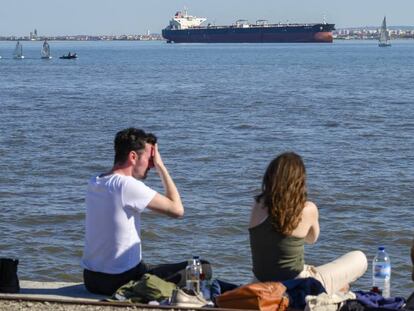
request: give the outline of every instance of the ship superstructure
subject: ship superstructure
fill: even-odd
[[[187,10],[182,11],[184,12],[179,11],[175,14],[173,18],[170,20],[169,29],[180,30],[197,27],[201,25],[201,24],[208,19],[204,18],[199,18],[194,16],[188,15]]]

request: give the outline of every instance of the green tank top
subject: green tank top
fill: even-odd
[[[250,241],[253,267],[253,272],[256,278],[261,282],[270,281],[282,281],[295,278],[304,269],[304,238],[299,238],[291,236],[286,236],[274,230],[269,216],[265,221],[249,230]]]

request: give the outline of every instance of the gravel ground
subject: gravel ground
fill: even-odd
[[[97,311],[124,310],[147,311],[158,311],[162,310],[165,311],[169,309],[143,308],[131,306],[129,307],[121,306],[102,306],[90,305],[70,304],[56,303],[42,302],[22,301],[4,300],[0,300],[0,311],[16,311],[23,310],[46,311],[87,311]]]

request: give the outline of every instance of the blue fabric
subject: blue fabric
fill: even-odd
[[[237,285],[219,280],[218,279],[214,279],[211,284],[210,289],[210,296],[212,301],[215,302],[215,298],[220,295],[226,292],[227,291],[232,290],[240,286],[238,285]]]
[[[305,296],[309,295],[313,295],[315,296],[326,292],[326,291],[322,284],[317,280],[313,278],[309,277],[310,278],[303,278],[293,279],[282,282],[282,284],[286,286],[287,290],[287,294],[289,295],[289,308],[302,309],[306,306]]]
[[[398,310],[402,308],[405,303],[405,299],[401,297],[395,297],[385,298],[381,295],[377,293],[371,292],[359,291],[355,291],[356,296],[356,300],[365,306],[369,308],[381,308],[385,309]]]

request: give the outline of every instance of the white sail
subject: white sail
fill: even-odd
[[[51,58],[50,51],[50,47],[48,43],[47,44],[47,40],[45,40],[42,47],[41,54],[41,58],[44,59],[49,59]]]
[[[380,31],[379,44],[380,47],[384,47],[391,46],[390,42],[389,41],[389,35],[387,29],[386,21],[386,17],[384,17]]]
[[[16,46],[14,52],[14,58],[17,59],[22,59],[24,58],[23,54],[22,43],[21,45],[19,40],[16,44]]]

